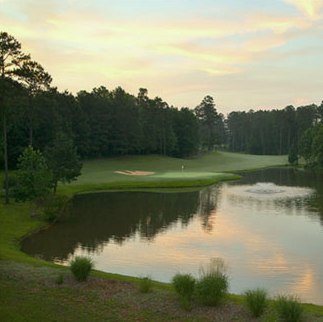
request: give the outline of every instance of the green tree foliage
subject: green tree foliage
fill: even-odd
[[[235,152],[245,152],[255,154],[266,154],[270,155],[279,154],[288,154],[292,148],[297,149],[300,143],[301,138],[304,132],[319,120],[319,107],[315,105],[301,106],[296,109],[292,106],[288,106],[284,109],[280,110],[262,111],[264,110],[255,111],[251,110],[248,112],[231,112],[228,116],[227,120],[228,138],[228,149]]]
[[[78,145],[79,150],[82,151],[82,156],[93,157],[99,157],[112,155],[112,151],[114,148],[115,139],[112,130],[113,124],[115,120],[113,103],[110,91],[102,86],[101,87],[93,89],[91,93],[84,91],[79,92],[77,96],[77,100],[79,104],[81,116],[83,115],[86,122],[84,125],[84,130],[87,131],[85,142],[82,139],[82,144]],[[82,138],[84,136],[84,132],[78,130],[78,136]]]
[[[292,165],[297,165],[298,163],[298,150],[295,144],[293,145],[292,145],[289,151],[288,158],[288,162]]]
[[[5,202],[9,203],[8,171],[8,153],[7,130],[7,116],[8,102],[7,98],[9,93],[11,92],[7,90],[12,86],[12,81],[15,81],[17,78],[17,72],[19,71],[20,67],[23,62],[28,61],[30,57],[24,54],[21,50],[21,44],[12,36],[5,32],[0,32],[0,75],[1,79],[0,88],[0,105],[2,121],[3,135],[3,149],[4,151],[3,156],[4,160],[5,182]]]
[[[140,149],[140,135],[139,112],[136,106],[136,101],[135,97],[125,92],[121,87],[118,87],[110,93],[111,97],[111,115],[112,119],[111,138],[111,154],[116,155],[132,154],[137,153]]]
[[[308,167],[318,167],[323,168],[323,124],[318,124],[306,130],[303,135],[301,140],[300,147],[300,154],[304,159]]]
[[[78,93],[77,100],[79,104],[79,113],[76,114],[84,121],[83,126],[84,132],[72,130],[77,140],[75,140],[78,150],[82,150],[82,156],[91,157],[132,154],[149,154],[154,153],[182,157],[194,154],[197,150],[196,146],[198,142],[196,127],[197,121],[192,111],[182,112],[175,108],[171,107],[159,97],[152,99],[148,98],[148,90],[141,88],[137,98],[127,93],[119,87],[112,91],[110,91],[104,87],[96,88],[90,93],[83,91]],[[78,136],[84,137],[78,145]],[[183,132],[183,127],[187,130],[185,135]]]
[[[222,132],[224,128],[223,121],[223,116],[219,115],[217,112],[213,98],[210,96],[206,96],[202,101],[195,109],[195,114],[199,120],[200,128],[200,137],[202,148],[206,148],[209,152],[215,148],[215,145],[221,144]]]
[[[44,69],[40,64],[34,61],[26,60],[22,62],[20,67],[16,73],[20,81],[27,87],[28,91],[28,95],[29,109],[28,113],[29,127],[29,143],[32,147],[33,143],[33,134],[34,112],[34,104],[35,96],[40,92],[45,90],[49,90],[52,79],[51,77]]]
[[[6,81],[6,87],[5,102],[6,108],[5,115],[7,143],[7,155],[8,169],[13,168],[17,166],[17,161],[19,157],[23,151],[28,145],[29,141],[28,140],[26,124],[26,112],[27,106],[26,95],[26,91],[20,84],[15,81],[8,79]],[[1,139],[4,138],[4,132],[2,136],[1,134]],[[5,161],[5,158],[1,158],[1,161]],[[0,118],[3,122],[2,115]]]
[[[177,109],[173,109],[174,114],[173,117],[174,126],[173,124],[174,131],[177,141],[176,149],[174,155],[178,157],[187,157],[198,152],[199,144],[199,128],[198,121],[193,112],[187,108],[183,108],[178,111]]]
[[[58,182],[68,183],[76,179],[81,173],[82,163],[81,163],[72,139],[62,132],[58,132],[55,138],[52,146],[46,149],[46,155],[47,161],[49,168],[52,172],[52,179],[54,192],[56,192]]]
[[[23,152],[18,161],[17,180],[17,185],[15,189],[15,197],[17,201],[32,201],[34,202],[45,197],[49,194],[51,185],[52,176],[45,159],[41,152],[37,150],[35,150],[29,145]]]

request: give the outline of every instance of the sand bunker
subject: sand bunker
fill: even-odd
[[[134,171],[124,170],[122,171],[115,171],[115,173],[126,175],[135,176],[144,176],[151,175],[155,174],[155,172],[139,171]]]

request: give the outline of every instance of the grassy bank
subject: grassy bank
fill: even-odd
[[[44,227],[45,223],[39,219],[30,217],[30,207],[28,203],[20,204],[12,203],[8,206],[0,204],[0,321],[158,321],[212,321],[216,317],[226,319],[228,311],[233,312],[229,320],[250,321],[250,317],[241,304],[242,296],[231,296],[230,301],[220,309],[208,309],[196,307],[189,313],[180,309],[177,298],[167,285],[155,282],[153,292],[146,294],[138,293],[138,279],[99,272],[95,272],[88,283],[75,283],[68,269],[28,256],[20,251],[19,243],[22,237],[33,231]],[[228,153],[213,153],[199,158],[184,160],[153,156],[129,157],[90,161],[85,162],[82,175],[77,181],[70,185],[59,185],[59,193],[71,195],[78,192],[108,189],[193,187],[236,178],[228,172],[286,164],[286,157],[253,156]],[[304,305],[310,321],[323,321],[323,308],[318,306]],[[130,176],[114,173],[119,170],[144,171],[156,172],[150,176]],[[64,282],[58,283],[58,277],[62,277]]]

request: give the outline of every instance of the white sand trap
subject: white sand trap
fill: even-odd
[[[126,175],[135,176],[144,176],[151,175],[155,174],[155,172],[139,171],[134,171],[124,170],[122,171],[115,171],[115,173]]]

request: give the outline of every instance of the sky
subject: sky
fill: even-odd
[[[74,94],[81,90],[91,91],[95,87],[104,86],[111,90],[120,86],[130,93],[137,95],[139,88],[147,88],[149,97],[159,96],[171,106],[195,108],[207,94],[214,98],[218,111],[225,114],[233,110],[238,110],[283,108],[288,105],[300,106],[313,103],[320,104],[323,99],[323,0],[116,0],[0,0],[0,31],[6,31],[17,39],[22,45],[22,49],[45,68],[53,78],[53,85],[62,91],[67,90]]]

